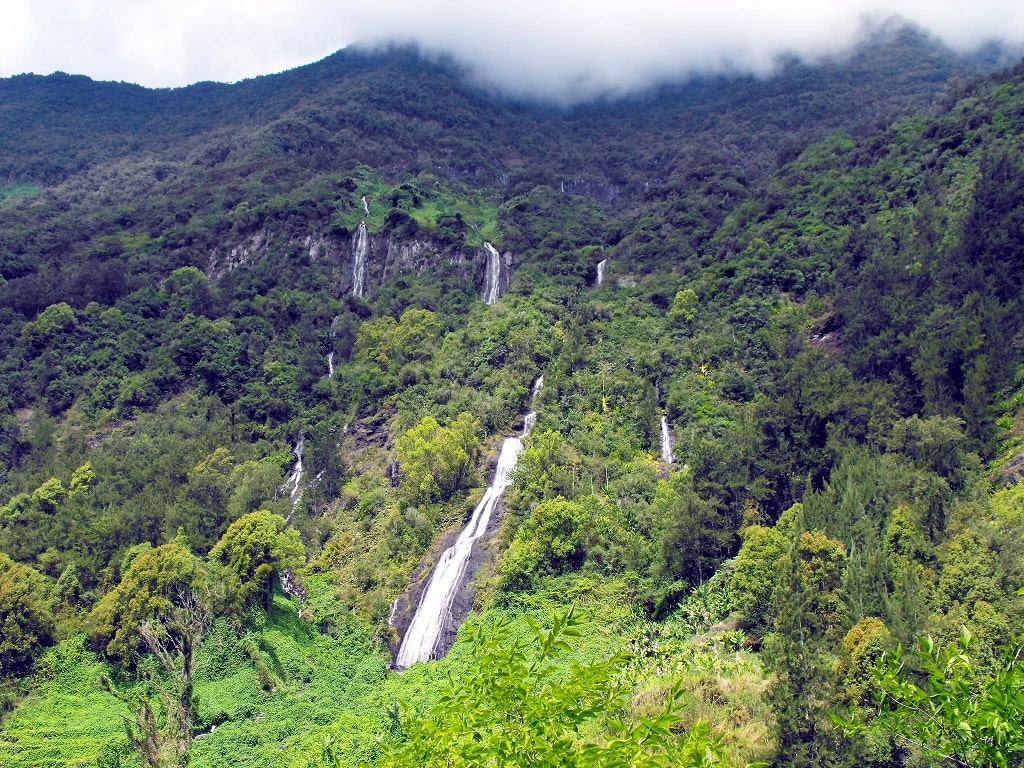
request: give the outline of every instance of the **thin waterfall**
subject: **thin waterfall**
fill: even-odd
[[[361,200],[364,210],[366,216],[370,216],[370,213],[368,205],[368,201],[367,196],[362,196]]]
[[[296,460],[291,474],[279,490],[280,493],[287,493],[291,501],[291,510],[286,522],[290,524],[302,497],[302,481],[304,470],[303,458],[304,446],[304,435],[300,437],[293,451]]]
[[[300,435],[298,442],[293,450],[293,454],[296,458],[291,474],[279,490],[280,493],[287,493],[291,501],[291,510],[286,519],[286,525],[291,525],[295,513],[302,499],[304,466],[303,460],[304,446],[304,436]],[[299,585],[294,575],[289,569],[285,569],[279,575],[282,590],[290,596],[299,600],[300,604],[305,604],[306,594]],[[298,611],[300,618],[302,613],[301,606]]]
[[[674,461],[672,447],[671,433],[666,415],[661,417],[661,453],[662,459],[665,463],[670,464]]]
[[[352,294],[358,298],[363,298],[365,290],[365,274],[368,249],[368,235],[365,221],[361,221],[353,240],[353,273]]]
[[[599,287],[603,284],[604,276],[605,269],[607,265],[607,259],[599,261],[596,268],[597,272],[596,279],[596,286]]]
[[[330,337],[332,348],[327,357],[328,379],[333,378],[334,372],[334,359],[335,353],[333,349],[334,341],[337,335],[337,326],[341,320],[341,316],[335,316],[332,320],[330,328],[331,328],[331,332]]]
[[[484,289],[484,299],[486,304],[494,304],[501,296],[500,288],[501,268],[500,254],[490,242],[484,242],[484,247],[487,252],[487,256]]]
[[[543,385],[543,375],[533,385],[529,412],[525,415],[523,431],[519,436],[506,438],[501,447],[493,480],[454,544],[443,552],[439,558],[403,639],[395,660],[395,668],[404,669],[418,661],[425,661],[439,657],[438,644],[445,626],[452,621],[452,605],[458,590],[464,584],[474,543],[486,532],[494,511],[511,482],[511,475],[523,446],[522,439],[528,435],[536,421],[535,400]],[[393,606],[392,619],[396,613]]]

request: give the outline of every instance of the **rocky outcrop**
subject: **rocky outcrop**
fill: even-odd
[[[400,238],[389,234],[379,233],[367,236],[365,247],[365,266],[361,273],[363,282],[355,295],[371,296],[376,289],[399,276],[412,274],[421,275],[436,272],[442,267],[446,267],[455,274],[472,281],[482,296],[486,283],[488,251],[482,247],[472,251],[440,244],[428,238]],[[251,267],[263,259],[294,250],[296,245],[307,252],[312,261],[327,261],[333,265],[336,274],[335,289],[339,297],[353,294],[355,286],[353,264],[355,244],[352,234],[314,231],[298,236],[281,236],[265,228],[234,242],[214,249],[208,254],[204,271],[210,280],[214,281],[235,270]],[[511,280],[513,255],[507,251],[500,254],[501,266],[501,294],[506,290]]]

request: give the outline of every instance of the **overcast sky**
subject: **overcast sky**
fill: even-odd
[[[496,4],[482,0],[94,0],[4,0],[0,36],[0,75],[61,71],[158,87],[184,85],[202,80],[233,81],[309,63],[355,41],[419,43],[426,51],[450,53],[473,69],[481,79],[515,93],[572,100],[603,93],[619,93],[639,85],[700,70],[727,68],[765,72],[780,51],[813,56],[836,51],[851,43],[864,18],[879,19],[895,13],[924,26],[954,46],[968,49],[996,36],[1017,44],[1024,42],[1024,0],[775,0],[514,0]]]

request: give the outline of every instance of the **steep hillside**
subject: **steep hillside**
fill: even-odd
[[[277,77],[159,92],[65,76],[11,78],[0,86],[0,153],[10,182],[0,206],[0,590],[1,758],[9,765],[160,765],[189,753],[195,765],[424,765],[448,748],[457,764],[514,763],[527,740],[569,765],[731,764],[915,766],[947,747],[873,725],[873,669],[884,651],[929,633],[943,649],[967,636],[974,697],[992,686],[1024,613],[1019,476],[1021,431],[1024,67],[947,83],[972,66],[905,27],[878,35],[843,61],[787,64],[776,79],[703,79],[624,100],[567,109],[507,102],[467,86],[455,67],[404,51],[343,53]],[[504,436],[522,435],[521,454],[460,600],[474,615],[447,658],[389,674],[391,655],[437,558],[482,499]],[[1011,760],[1023,754],[1018,717],[1005,709],[1006,747]],[[868,726],[838,729],[830,713]]]

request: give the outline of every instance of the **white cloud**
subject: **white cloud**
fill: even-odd
[[[282,70],[313,61],[353,41],[415,42],[432,52],[450,52],[488,82],[514,92],[562,98],[621,92],[651,81],[694,71],[726,67],[764,72],[779,52],[794,52],[812,56],[839,49],[852,41],[865,14],[880,18],[895,12],[933,31],[954,46],[969,47],[995,37],[1024,42],[1024,4],[1018,0],[973,0],[970,4],[948,0],[789,0],[769,4],[763,0],[680,0],[669,6],[662,0],[520,0],[499,4],[446,0],[156,0],[7,0],[0,36],[0,75],[58,70],[155,86],[181,85],[200,80],[231,81]]]

